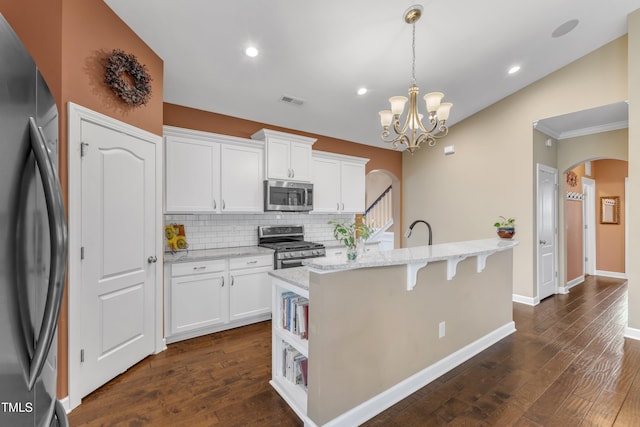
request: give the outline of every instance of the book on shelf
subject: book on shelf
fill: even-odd
[[[293,292],[285,292],[281,294],[281,322],[282,328],[287,330],[294,334],[299,336],[304,339],[308,339],[308,312],[309,300],[296,294]]]
[[[300,385],[306,388],[307,382],[308,361],[306,357],[293,347],[283,341],[282,356],[282,376],[293,384]]]

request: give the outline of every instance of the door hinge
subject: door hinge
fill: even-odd
[[[81,145],[81,157],[84,157],[86,155],[88,148],[88,143],[83,142],[79,145]]]
[[[80,249],[80,253],[81,259],[82,261],[85,257],[85,247],[81,247]]]
[[[80,362],[83,363],[84,361],[84,349],[81,349],[80,354]]]

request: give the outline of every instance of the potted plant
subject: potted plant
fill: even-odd
[[[357,256],[357,248],[358,240],[367,240],[373,231],[364,221],[364,216],[358,222],[357,218],[356,221],[352,223],[345,223],[338,220],[332,220],[328,223],[334,225],[333,233],[336,240],[340,241],[347,247],[347,256],[349,260],[355,260]]]
[[[500,238],[510,239],[514,236],[515,232],[515,218],[507,218],[503,216],[500,216],[501,220],[496,222],[493,226],[497,228],[497,233]]]

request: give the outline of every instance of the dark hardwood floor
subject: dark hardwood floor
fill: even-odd
[[[627,315],[626,281],[592,276],[571,290],[570,294],[550,297],[534,307],[513,303],[516,332],[365,423],[367,427],[481,426],[536,426],[555,427],[578,426],[640,426],[640,342],[623,338]],[[271,323],[258,324],[171,344],[165,352],[149,357],[87,397],[69,416],[71,427],[90,426],[302,426],[301,422],[269,384],[271,364]]]

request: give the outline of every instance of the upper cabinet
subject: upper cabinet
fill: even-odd
[[[164,130],[165,142],[165,213],[178,213],[201,212],[212,213],[263,212],[263,195],[262,184],[264,175],[263,168],[264,149],[262,143],[241,138],[166,126]]]
[[[165,135],[165,212],[220,212],[220,176],[219,172],[220,156],[220,144],[186,137],[169,135]]]
[[[257,140],[264,141],[265,145],[265,165],[266,179],[290,180],[294,181],[311,182],[312,145],[315,143],[316,139],[265,129],[263,129],[252,135],[252,139]]]
[[[369,159],[330,153],[314,151],[312,172],[314,188],[314,213],[363,213],[365,209],[366,175],[365,166]]]

